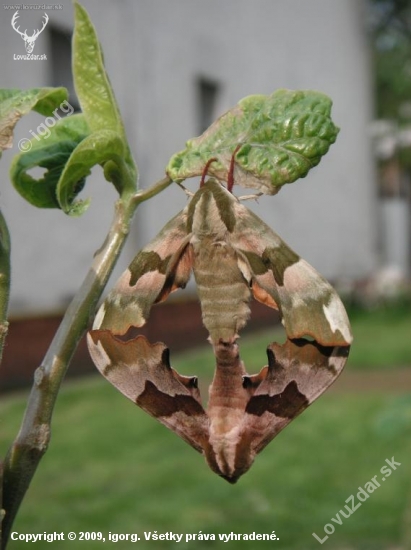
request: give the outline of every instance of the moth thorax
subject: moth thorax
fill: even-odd
[[[194,235],[201,239],[203,238],[212,236],[216,238],[224,239],[227,233],[227,227],[223,220],[222,220],[218,206],[212,192],[210,191],[203,194],[195,208],[193,215],[192,230]]]

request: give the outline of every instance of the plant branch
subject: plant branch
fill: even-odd
[[[1,211],[0,212],[0,363],[1,363],[3,347],[8,328],[7,316],[10,288],[10,238],[8,228],[5,220]]]
[[[160,180],[155,184],[148,188],[139,192],[134,196],[134,200],[136,200],[139,204],[153,197],[168,187],[173,181],[167,176]]]
[[[8,538],[17,512],[42,457],[46,452],[50,439],[52,414],[60,386],[72,357],[80,340],[86,331],[93,315],[100,297],[125,242],[135,210],[140,203],[157,194],[171,183],[171,179],[165,178],[142,193],[127,196],[116,203],[114,219],[103,245],[97,252],[92,265],[81,287],[69,306],[41,365],[35,372],[33,386],[28,400],[28,404],[20,430],[6,457],[4,467],[4,506],[6,513],[3,524],[3,541],[2,550],[6,548]]]
[[[7,313],[9,300],[10,286],[10,238],[8,228],[5,220],[1,211],[0,212],[0,363],[1,363],[3,348],[8,329]],[[2,489],[3,465],[0,460],[0,545],[1,547],[2,534],[3,504]]]

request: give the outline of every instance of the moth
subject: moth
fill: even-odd
[[[352,340],[351,329],[345,309],[336,292],[319,273],[285,244],[282,239],[217,180],[209,179],[198,190],[185,208],[170,221],[151,242],[139,252],[100,308],[88,337],[89,350],[98,369],[119,391],[182,438],[203,455],[211,469],[232,484],[250,468],[256,456],[284,427],[327,389],[344,367]],[[195,278],[202,310],[202,316],[216,359],[214,378],[210,386],[207,410],[203,407],[196,377],[183,376],[171,367],[168,348],[162,343],[150,344],[143,335],[128,340],[124,337],[130,328],[144,326],[153,305],[162,301],[173,291],[186,286],[192,271]],[[267,347],[268,364],[257,374],[249,376],[240,357],[238,343],[239,333],[249,318],[251,297],[279,311],[287,336],[285,344],[272,343]]]

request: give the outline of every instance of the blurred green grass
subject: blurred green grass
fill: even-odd
[[[349,314],[354,336],[354,342],[351,349],[348,365],[361,369],[391,369],[395,367],[411,367],[411,306],[409,301],[392,307],[388,306],[376,308],[372,310],[354,309]]]
[[[125,399],[104,380],[96,376],[65,383],[58,400],[53,424],[51,445],[40,466],[13,529],[21,533],[100,531],[107,537],[109,533],[138,533],[142,540],[135,544],[142,548],[173,548],[174,542],[144,542],[144,531],[184,533],[214,533],[218,541],[179,543],[190,549],[209,547],[250,548],[263,544],[289,550],[308,550],[322,547],[312,534],[324,537],[324,527],[345,505],[347,499],[376,474],[382,485],[351,517],[343,520],[326,542],[327,549],[381,550],[410,547],[411,481],[411,395],[388,395],[383,391],[324,395],[275,439],[257,458],[252,468],[234,487],[209,471],[202,457],[169,431]],[[350,360],[354,368],[387,368],[409,365],[409,318],[396,314],[392,317],[358,314],[351,319],[356,340]],[[28,391],[2,397],[0,404],[0,450],[3,455],[18,430]],[[211,349],[206,348],[171,357],[173,366],[182,373],[200,375],[203,398],[214,366]],[[276,336],[273,331],[244,337],[241,342],[242,354],[249,372],[257,372],[266,361],[265,348]],[[218,540],[218,533],[270,533],[274,530],[281,540],[274,542],[223,542]],[[100,549],[109,543],[61,541],[53,544],[61,550],[83,546],[88,550]],[[392,457],[402,464],[385,482],[381,482],[380,468]],[[10,542],[10,550],[26,549],[26,542]],[[118,542],[119,549],[136,547],[132,542]],[[374,344],[380,351],[374,356],[368,353]],[[36,542],[34,548],[46,548],[45,542]]]
[[[251,470],[233,487],[208,470],[202,457],[162,426],[126,400],[101,378],[95,378],[67,383],[61,393],[54,418],[52,444],[41,464],[15,524],[15,531],[25,533],[87,531],[138,533],[143,539],[144,531],[187,533],[271,533],[274,529],[280,540],[274,546],[290,550],[318,548],[319,544],[312,536],[313,531],[323,536],[323,527],[345,504],[345,500],[379,472],[386,458],[394,457],[401,465],[361,507],[341,525],[327,542],[327,548],[386,549],[400,544],[404,536],[406,509],[410,507],[411,463],[411,420],[392,432],[383,417],[400,399],[382,394],[324,396],[297,419],[260,454]],[[2,453],[11,440],[18,426],[23,409],[25,396],[2,398],[0,408]],[[89,541],[83,545],[89,550],[101,548],[103,543]],[[58,542],[59,550],[74,548],[71,541]],[[26,548],[24,541],[9,544],[11,549]],[[254,548],[257,543],[241,542],[241,548]],[[141,540],[138,547],[152,548],[153,544]],[[240,543],[218,543],[214,546],[234,547]],[[206,543],[192,543],[188,548],[202,548]],[[120,548],[132,548],[132,543],[118,543]],[[171,548],[173,543],[163,542],[161,548]],[[45,543],[38,542],[36,548],[45,548]],[[407,399],[406,405],[411,412],[411,402]]]

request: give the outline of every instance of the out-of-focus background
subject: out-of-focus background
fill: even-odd
[[[276,533],[280,540],[270,543],[284,549],[308,549],[321,547],[313,532],[333,549],[411,549],[411,323],[409,286],[411,262],[410,216],[411,176],[411,6],[408,0],[132,0],[84,0],[104,50],[105,61],[140,171],[142,188],[162,178],[167,160],[191,138],[201,133],[213,120],[248,94],[268,94],[279,88],[320,90],[333,98],[333,120],[342,130],[329,152],[305,179],[284,187],[278,195],[247,204],[293,248],[337,286],[348,307],[355,339],[346,369],[333,388],[272,442],[245,477],[233,488],[208,471],[201,456],[122,397],[97,375],[67,378],[56,409],[51,446],[39,469],[15,527],[18,532],[93,531],[140,534],[142,547],[155,545],[144,541],[144,531],[215,534],[217,542],[191,541],[187,547],[253,547],[259,542],[218,542],[218,533]],[[8,169],[20,139],[31,138],[44,119],[33,113],[18,123],[13,150],[5,152],[0,163],[1,205],[12,234],[13,282],[10,309],[11,326],[0,371],[0,440],[2,455],[17,431],[33,375],[68,304],[85,275],[95,250],[100,246],[111,219],[115,193],[96,168],[83,193],[92,198],[92,206],[82,218],[69,219],[60,212],[38,210],[24,202],[9,183]],[[0,87],[26,88],[64,85],[70,89],[70,104],[77,109],[70,68],[73,7],[68,0],[34,9],[11,3],[0,5]],[[152,314],[148,337],[165,341],[171,347],[173,365],[182,373],[200,375],[204,397],[214,368],[193,285]],[[112,283],[136,253],[187,201],[182,189],[172,187],[141,207]],[[265,346],[274,339],[284,338],[271,312],[257,306],[241,346],[248,372],[256,372],[266,363]],[[47,55],[44,61],[21,61],[15,57],[25,53],[24,42],[11,26],[12,15],[19,9],[21,29],[38,29],[45,10],[50,20],[36,42],[34,53]],[[381,484],[350,517],[345,502],[376,475]],[[70,368],[71,375],[94,372],[83,343]],[[381,469],[393,456],[401,465],[383,480]],[[101,548],[102,543],[87,541],[86,549]],[[58,542],[58,548],[64,549],[74,543]],[[24,543],[14,542],[9,548],[23,548]],[[119,547],[132,548],[132,542],[121,542]]]

